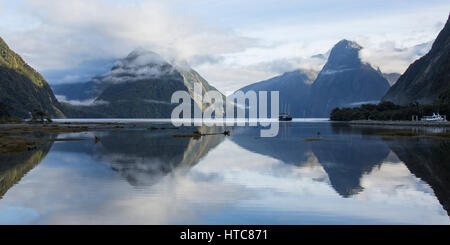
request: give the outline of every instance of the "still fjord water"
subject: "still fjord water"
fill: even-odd
[[[313,120],[281,123],[278,137],[259,138],[259,127],[236,127],[231,129],[231,136],[216,135],[193,138],[176,138],[171,135],[181,132],[192,132],[193,128],[169,129],[149,129],[153,124],[140,122],[137,127],[116,130],[54,135],[50,137],[88,138],[81,141],[60,141],[46,144],[31,152],[0,156],[0,224],[449,224],[450,186],[450,140],[428,137],[386,137],[378,134],[393,129],[366,127],[352,127],[340,124]],[[203,127],[202,131],[219,131],[223,129]],[[99,142],[92,140],[97,135]],[[403,130],[422,130],[409,128]]]

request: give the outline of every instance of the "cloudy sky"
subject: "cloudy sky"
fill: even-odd
[[[108,68],[113,60],[125,56],[135,48],[140,47],[158,52],[167,59],[187,62],[218,89],[227,94],[245,85],[277,75],[283,72],[299,68],[320,69],[322,63],[309,57],[316,54],[326,53],[335,43],[344,38],[353,40],[365,47],[361,55],[363,59],[384,72],[403,72],[410,63],[428,51],[432,42],[448,18],[450,7],[449,0],[407,0],[373,0],[369,1],[349,0],[297,1],[263,0],[254,1],[230,0],[196,0],[190,1],[174,0],[170,1],[150,0],[97,0],[60,1],[54,0],[0,0],[0,36],[29,63],[44,75],[53,84],[83,80]]]

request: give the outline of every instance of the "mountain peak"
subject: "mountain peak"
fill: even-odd
[[[360,67],[362,63],[359,57],[359,51],[363,48],[358,43],[344,39],[335,44],[336,45],[332,49],[329,56],[328,61],[324,68],[326,70],[339,70],[351,68],[356,68]]]
[[[345,39],[343,39],[337,43],[334,47],[335,48],[355,49],[360,50],[362,49],[362,46],[361,46],[357,43],[353,41]]]
[[[134,49],[127,57],[121,60],[124,63],[131,64],[139,66],[145,65],[156,64],[162,65],[163,64],[167,64],[167,61],[166,61],[158,54],[154,52],[148,50],[141,47]]]
[[[380,71],[375,70],[372,66],[363,63],[359,57],[359,51],[363,48],[355,42],[344,39],[338,42],[332,49],[327,62],[312,85],[310,101],[311,106],[309,110],[308,114],[317,117],[327,117],[334,108],[348,106],[353,103],[357,103],[369,101],[378,101],[385,93],[389,88],[389,83],[382,75]]]
[[[147,50],[143,48],[137,48],[134,50],[124,58],[117,61],[109,72],[98,77],[97,78],[106,82],[119,83],[126,81],[135,81],[140,80],[157,78],[168,75],[172,75],[174,71],[174,67],[165,60],[158,54],[154,52]]]

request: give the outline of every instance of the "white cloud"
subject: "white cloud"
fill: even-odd
[[[213,85],[220,91],[226,95],[229,95],[240,88],[246,85],[263,80],[274,76],[278,74],[272,71],[268,71],[253,69],[249,68],[249,67],[231,64],[229,65],[220,64],[216,65],[206,64],[196,68],[199,73],[208,81],[214,81]]]
[[[83,100],[67,100],[66,96],[62,95],[55,95],[56,99],[60,102],[67,103],[72,105],[81,106],[92,106],[108,104],[108,102],[106,101],[99,100],[95,100],[95,98],[91,99]]]
[[[85,60],[114,57],[123,57],[136,47],[141,46],[162,54],[180,59],[187,59],[191,57],[200,55],[207,56],[219,53],[229,53],[242,51],[256,40],[237,35],[231,30],[210,27],[205,23],[201,23],[194,18],[175,14],[170,11],[170,4],[164,1],[119,2],[115,1],[67,1],[35,0],[24,2],[20,7],[17,14],[24,16],[31,16],[37,25],[32,29],[18,32],[13,30],[5,34],[7,39],[17,51],[24,55],[27,60],[39,70],[52,69],[61,69],[76,65]]]
[[[278,59],[268,60],[262,58],[260,62],[249,62],[246,64],[235,64],[243,61],[235,57],[229,59],[225,59],[224,62],[214,64],[206,63],[196,67],[197,71],[209,81],[213,81],[216,82],[215,87],[226,95],[228,95],[245,86],[253,83],[268,79],[286,72],[301,69],[318,71],[322,68],[326,61],[326,58],[298,56],[297,57],[277,58]]]
[[[228,138],[213,149],[194,166],[187,171],[181,166],[160,178],[150,186],[132,186],[111,168],[112,159],[97,159],[84,153],[72,153],[52,150],[42,162],[30,172],[4,196],[0,205],[0,222],[24,224],[193,224],[254,222],[259,223],[267,217],[265,222],[296,223],[311,223],[368,224],[378,223],[387,224],[449,224],[449,218],[430,188],[426,183],[413,176],[402,162],[388,161],[363,176],[360,181],[365,190],[351,198],[341,198],[332,187],[326,172],[312,152],[306,152],[309,160],[296,166],[285,164],[279,160],[243,149]],[[135,163],[145,163],[148,167],[154,163],[152,158],[142,158]],[[245,220],[233,215],[233,210],[238,210],[240,215],[246,214]],[[123,159],[126,165],[137,159]],[[57,142],[54,144],[70,144],[67,142]],[[252,220],[252,214],[258,218]],[[152,179],[146,176],[147,181]]]
[[[302,17],[273,21],[261,28],[256,25],[240,30],[251,37],[261,39],[268,43],[274,45],[266,48],[259,47],[237,54],[239,60],[243,60],[247,63],[251,61],[272,60],[284,57],[301,57],[325,52],[341,39],[348,39],[356,41],[364,47],[366,52],[364,57],[370,61],[374,61],[379,66],[390,72],[403,72],[410,63],[420,55],[426,54],[427,48],[420,48],[414,55],[414,46],[433,40],[442,28],[443,24],[448,16],[449,3],[442,6],[431,5],[421,8],[414,8],[405,7],[398,11],[373,12],[364,17],[359,17],[341,14],[332,15],[328,18],[318,19],[314,21],[304,21]],[[378,57],[381,55],[387,56],[384,58]],[[390,63],[383,64],[384,60]]]
[[[383,72],[403,72],[409,64],[426,50],[415,46],[434,39],[448,17],[449,3],[444,1],[425,3],[419,1],[397,2],[383,1],[361,3],[350,0],[344,1],[310,2],[306,1],[286,2],[260,1],[256,4],[239,1],[203,1],[193,2],[152,0],[132,1],[108,0],[90,1],[86,0],[74,1],[31,0],[12,3],[0,0],[3,12],[0,16],[0,33],[8,43],[39,71],[51,69],[67,69],[86,61],[98,59],[122,58],[135,48],[141,46],[160,54],[170,62],[177,60],[186,61],[213,85],[223,92],[228,93],[248,84],[269,78],[289,70],[300,68],[319,69],[322,64],[308,59],[312,55],[327,52],[335,43],[344,38],[356,41],[365,47],[362,58],[381,68]]]
[[[396,72],[401,74],[407,69],[410,64],[427,53],[431,49],[432,41],[412,46],[413,47],[404,47],[397,42],[393,41],[386,41],[376,45],[372,45],[372,48],[365,48],[360,51],[360,56],[363,61],[369,63],[375,67],[379,67],[383,72],[387,73]]]

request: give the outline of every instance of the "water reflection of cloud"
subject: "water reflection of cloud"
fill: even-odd
[[[402,219],[414,223],[418,220],[412,220],[408,212],[414,213],[417,218],[421,217],[425,223],[448,223],[448,217],[439,202],[430,186],[423,181],[413,175],[404,164],[397,160],[393,162],[387,161],[375,168],[369,173],[362,176],[361,180],[361,184],[365,189],[354,198],[364,202],[374,204],[378,203],[380,207],[387,206],[402,210],[399,215],[403,215]],[[380,216],[387,218],[391,218],[383,212],[380,212]],[[437,215],[428,215],[431,213]]]
[[[188,171],[177,168],[161,178],[151,186],[133,187],[116,172],[110,170],[110,166],[86,154],[52,151],[42,163],[34,169],[18,184],[8,192],[0,203],[0,220],[5,220],[9,223],[60,224],[177,224],[238,223],[251,224],[255,223],[270,224],[284,223],[311,224],[324,224],[328,223],[343,224],[403,223],[412,224],[448,224],[449,220],[439,203],[430,190],[423,182],[412,176],[403,164],[387,161],[362,177],[361,181],[364,191],[352,198],[343,198],[337,194],[330,184],[327,174],[312,152],[308,152],[307,162],[298,166],[286,164],[276,159],[248,151],[229,140],[225,141],[209,152],[200,162]],[[23,213],[27,218],[14,214],[11,207],[31,211]]]
[[[231,141],[227,140],[217,147],[222,148],[212,152],[199,163],[194,170],[205,173],[214,173],[223,176],[225,182],[238,183],[253,188],[268,188],[273,191],[288,192],[293,186],[291,185],[297,185],[302,182],[308,182],[320,189],[315,182],[318,180],[322,180],[326,183],[322,186],[329,189],[329,181],[326,173],[322,167],[317,163],[317,160],[311,152],[307,153],[311,162],[306,163],[301,167],[286,164],[276,159],[270,157],[247,151]]]
[[[386,162],[361,178],[361,183],[364,188],[364,190],[356,197],[361,200],[369,200],[381,202],[398,203],[405,204],[405,199],[411,199],[421,202],[412,204],[418,204],[425,205],[437,201],[435,196],[431,187],[421,180],[411,174],[407,167],[402,163],[392,163]]]
[[[326,173],[313,153],[309,152],[308,162],[297,167],[292,165],[288,165],[271,158],[245,152],[241,149],[241,156],[235,145],[225,142],[221,145],[229,151],[214,151],[214,155],[208,157],[216,159],[227,159],[220,161],[208,161],[209,159],[204,159],[203,163],[198,165],[197,171],[214,172],[220,172],[224,177],[225,182],[239,183],[247,188],[254,189],[260,187],[271,188],[271,191],[263,190],[256,192],[261,194],[257,200],[248,200],[244,206],[263,207],[273,213],[290,210],[292,217],[304,217],[308,214],[314,214],[318,216],[317,220],[321,220],[326,223],[341,216],[339,223],[392,223],[396,224],[407,223],[411,224],[432,223],[436,224],[443,223],[449,223],[449,219],[428,185],[410,173],[404,164],[399,161],[395,154],[390,154],[387,159],[393,162],[383,163],[381,167],[375,169],[360,180],[365,190],[354,198],[342,199],[329,185],[329,180]],[[313,183],[314,178],[325,179],[324,183]],[[386,194],[385,198],[375,195],[380,192]],[[300,218],[296,223],[304,223]],[[364,201],[364,197],[368,198],[370,202]],[[225,157],[231,155],[232,159]],[[245,161],[251,158],[250,162]]]
[[[34,209],[30,208],[26,208],[19,206],[0,206],[0,225],[18,225],[22,224],[27,223],[38,217],[40,215]]]
[[[47,159],[39,166],[31,171],[26,181],[22,182],[10,191],[0,205],[0,218],[2,219],[7,216],[12,208],[22,205],[39,214],[35,219],[26,220],[16,215],[17,220],[7,223],[69,224],[161,224],[195,222],[197,214],[225,206],[236,200],[249,198],[252,194],[241,190],[237,185],[215,185],[213,180],[215,179],[214,174],[209,175],[198,173],[187,175],[181,174],[176,171],[161,179],[159,183],[146,189],[142,188],[138,189],[131,186],[116,174],[110,170],[107,164],[99,164],[87,155],[83,154],[73,154],[62,163],[57,160],[62,159],[68,154],[62,155],[56,152],[49,155]]]

